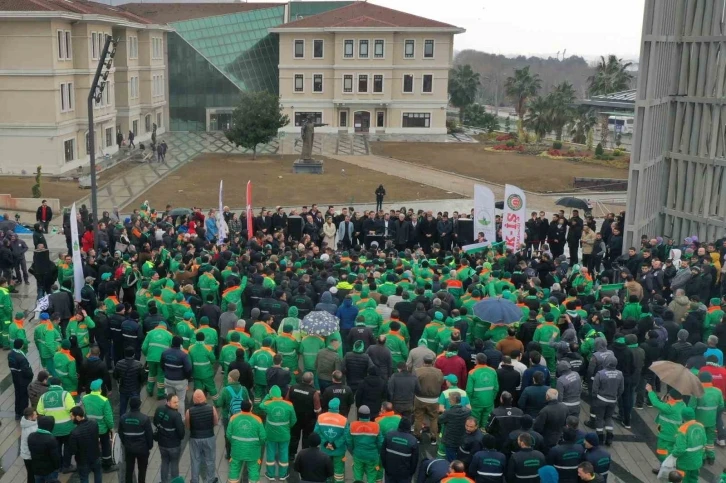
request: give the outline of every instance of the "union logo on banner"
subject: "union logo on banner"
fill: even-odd
[[[517,194],[511,194],[507,199],[507,206],[511,209],[515,211],[517,211],[521,209],[523,205],[523,201],[521,197]]]

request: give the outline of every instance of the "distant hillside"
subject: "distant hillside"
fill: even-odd
[[[584,98],[586,94],[588,77],[594,73],[594,69],[584,58],[577,56],[568,57],[564,60],[559,60],[551,57],[547,58],[521,56],[517,57],[509,57],[472,50],[464,50],[457,53],[454,61],[456,65],[470,64],[475,72],[480,73],[482,80],[482,87],[479,102],[494,105],[495,87],[498,81],[499,87],[499,101],[501,106],[512,106],[511,101],[505,98],[504,91],[504,84],[508,76],[512,75],[514,69],[530,66],[531,71],[540,75],[542,82],[542,93],[547,93],[556,85],[564,81],[571,82],[579,98]]]

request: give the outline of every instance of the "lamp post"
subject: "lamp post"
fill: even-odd
[[[104,91],[116,51],[117,40],[113,39],[110,35],[107,35],[105,41],[99,60],[94,78],[89,91],[87,110],[88,108],[89,140],[91,188],[91,217],[93,221],[94,233],[94,247],[98,249],[97,188],[95,158],[95,138],[94,119],[93,112],[94,102],[100,102]]]

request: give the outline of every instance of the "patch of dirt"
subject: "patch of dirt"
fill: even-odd
[[[575,177],[628,179],[628,170],[586,162],[550,159],[543,157],[505,152],[501,153],[486,151],[483,144],[455,143],[371,142],[372,153],[381,156],[385,156],[498,184],[514,184],[526,190],[540,192],[552,192],[566,191],[572,188]]]
[[[224,204],[233,208],[246,206],[246,182],[251,179],[253,186],[253,202],[255,207],[300,206],[316,203],[320,205],[375,203],[375,190],[379,184],[384,184],[387,192],[386,202],[462,198],[460,195],[324,157],[324,175],[292,174],[292,163],[298,157],[294,155],[276,156],[260,156],[254,161],[249,155],[203,154],[179,169],[133,201],[127,206],[136,207],[147,199],[153,207],[164,207],[167,203],[177,207],[189,206],[216,207],[218,203],[218,189],[220,178],[224,179]]]

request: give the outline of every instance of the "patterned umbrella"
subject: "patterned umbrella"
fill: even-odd
[[[476,303],[473,307],[474,315],[483,321],[495,324],[501,324],[508,325],[519,321],[522,317],[522,310],[512,302],[506,299],[500,298],[487,298]]]
[[[300,330],[309,334],[322,336],[326,337],[338,331],[339,329],[339,318],[326,311],[312,311],[303,318],[300,328]]]

